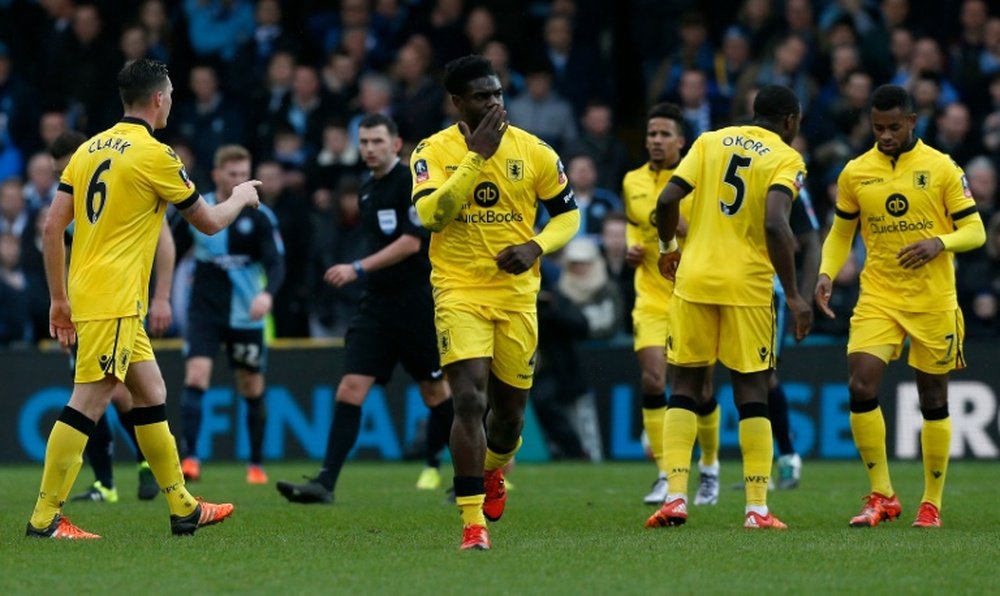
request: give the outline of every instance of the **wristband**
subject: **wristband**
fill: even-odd
[[[360,260],[355,260],[352,264],[353,268],[357,275],[359,279],[365,275],[365,271],[362,265]]]
[[[665,244],[662,240],[658,240],[659,246],[659,250],[660,254],[666,254],[677,251],[679,247],[676,238],[671,239],[669,243]]]

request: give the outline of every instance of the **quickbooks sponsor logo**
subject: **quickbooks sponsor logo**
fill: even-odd
[[[524,216],[519,212],[478,211],[476,212],[468,212],[460,213],[456,219],[458,221],[470,224],[502,224],[515,222],[519,223],[524,221]]]
[[[931,230],[934,228],[934,222],[930,220],[925,219],[921,221],[910,221],[904,220],[894,221],[890,223],[880,222],[870,222],[869,224],[871,233],[876,234],[890,233],[909,232]]]

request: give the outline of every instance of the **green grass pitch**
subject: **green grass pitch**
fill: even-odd
[[[791,526],[787,533],[742,530],[743,493],[728,488],[739,479],[739,462],[723,461],[723,493],[717,507],[692,507],[684,527],[644,530],[643,522],[653,509],[640,503],[655,470],[651,463],[519,465],[510,477],[514,485],[503,520],[490,526],[494,549],[488,552],[459,552],[460,522],[455,506],[445,504],[443,492],[419,492],[412,487],[420,468],[417,464],[348,463],[334,506],[288,505],[272,486],[246,486],[241,464],[204,464],[202,482],[190,485],[193,493],[211,500],[231,500],[238,506],[233,518],[187,539],[170,537],[164,499],[141,503],[135,499],[136,477],[133,466],[116,467],[121,499],[117,504],[69,503],[63,511],[81,527],[104,535],[98,542],[40,541],[22,537],[40,477],[41,465],[4,467],[0,488],[0,594],[92,593],[437,594],[872,593],[993,593],[996,589],[1000,542],[1000,510],[996,498],[1000,469],[995,462],[952,462],[940,530],[910,528],[923,487],[920,463],[892,463],[892,474],[904,508],[901,520],[872,529],[848,529],[847,520],[858,511],[868,484],[860,462],[806,462],[800,489],[770,493],[771,509]],[[271,480],[296,479],[316,469],[312,462],[268,465]],[[77,482],[76,492],[92,480],[86,467]]]

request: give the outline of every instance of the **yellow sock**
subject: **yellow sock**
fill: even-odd
[[[666,407],[660,407],[658,408],[643,408],[642,412],[643,426],[647,436],[652,454],[660,472],[667,472],[663,454],[663,443],[664,437],[663,432]]]
[[[483,512],[483,505],[486,494],[477,494],[479,495],[461,496],[456,497],[456,504],[458,505],[464,525],[479,525],[486,526],[486,521]]]
[[[501,468],[509,462],[520,448],[524,440],[519,436],[516,446],[510,452],[504,453],[496,453],[487,446],[484,468],[484,470],[489,471],[495,470]]]
[[[695,412],[684,408],[670,407],[665,414],[663,432],[664,461],[667,473],[669,494],[687,494],[693,448],[697,430],[697,418]]]
[[[890,481],[886,450],[886,431],[884,419],[880,407],[871,411],[859,413],[850,412],[850,424],[854,441],[868,474],[872,491],[890,497],[895,494]]]
[[[190,515],[197,508],[197,502],[186,489],[174,438],[166,421],[154,422],[153,424],[135,425],[136,437],[140,449],[145,456],[157,482],[168,503],[171,515],[184,516]]]
[[[743,470],[746,498],[746,504],[752,506],[766,506],[769,481],[773,455],[773,441],[770,420],[762,416],[753,416],[739,421],[739,439],[743,462]]]
[[[698,416],[697,421],[697,433],[698,441],[701,451],[700,464],[707,466],[715,464],[718,460],[720,424],[721,415],[720,412],[720,407],[717,403],[711,414]]]
[[[58,419],[54,425],[48,439],[41,484],[36,504],[31,517],[31,525],[36,528],[43,529],[49,526],[60,510],[70,491],[82,465],[82,455],[88,439],[88,435]]]
[[[951,417],[937,420],[924,420],[921,437],[921,443],[923,454],[924,479],[925,485],[922,501],[931,503],[940,510],[949,459],[951,436]]]

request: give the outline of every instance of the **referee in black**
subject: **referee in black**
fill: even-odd
[[[402,144],[396,123],[386,115],[375,114],[364,117],[359,128],[360,151],[370,171],[360,188],[361,220],[369,248],[368,256],[350,263],[337,264],[325,271],[324,280],[337,288],[357,281],[366,284],[360,306],[347,331],[345,373],[340,382],[323,465],[318,475],[301,484],[279,481],[276,488],[289,501],[297,503],[332,503],[339,473],[359,434],[361,407],[374,383],[384,384],[390,379],[394,366],[399,363],[419,385],[421,394],[430,411],[427,427],[427,465],[418,479],[417,488],[434,489],[440,487],[439,454],[448,443],[453,415],[450,391],[440,366],[435,334],[433,301],[429,278],[431,266],[427,255],[428,231],[420,225],[410,200],[412,185],[409,169],[401,164],[398,154]]]

